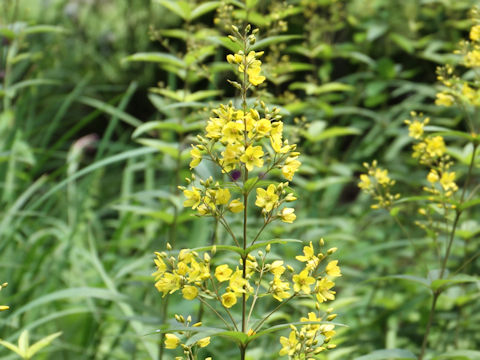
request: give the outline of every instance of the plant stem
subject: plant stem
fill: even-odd
[[[451,231],[447,246],[445,255],[443,259],[440,272],[439,279],[443,279],[451,249],[454,239],[459,219],[462,213],[462,210],[457,208],[455,217],[453,222]],[[422,360],[425,353],[431,326],[432,325],[435,313],[437,301],[441,293],[442,289],[438,289],[434,291],[432,305],[429,316],[425,333],[422,344],[421,352],[418,360]],[[475,161],[475,157],[477,146],[475,143],[474,146],[466,180],[462,192],[460,202],[460,206],[463,204],[466,192],[466,190],[469,185],[471,177],[473,170],[473,166]]]
[[[431,310],[430,311],[429,317],[422,344],[421,352],[419,357],[418,360],[422,360],[424,356],[428,340],[428,338],[433,320],[437,301],[440,294],[440,291],[439,291],[434,292],[434,293]]]

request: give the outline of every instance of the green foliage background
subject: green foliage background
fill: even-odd
[[[36,358],[43,359],[158,359],[159,335],[153,332],[175,313],[198,315],[199,308],[173,294],[167,314],[162,314],[162,298],[152,285],[153,251],[164,249],[167,240],[178,248],[204,246],[214,239],[221,244],[223,235],[213,222],[195,218],[182,205],[183,198],[177,188],[188,174],[188,152],[198,130],[204,126],[211,107],[236,98],[226,80],[234,75],[224,58],[235,46],[226,37],[228,20],[240,25],[248,21],[261,29],[257,49],[265,51],[263,62],[268,85],[260,90],[263,101],[281,107],[290,137],[299,143],[303,165],[292,184],[298,194],[297,219],[293,226],[273,228],[268,236],[297,238],[307,242],[325,238],[329,246],[337,246],[343,276],[337,282],[336,319],[349,327],[338,328],[337,348],[318,359],[409,359],[418,354],[430,309],[429,275],[424,266],[435,269],[433,248],[425,233],[413,224],[418,218],[407,204],[397,214],[420,253],[415,252],[408,238],[386,211],[370,210],[370,201],[356,187],[363,162],[375,159],[388,168],[400,194],[420,195],[426,172],[411,159],[409,134],[403,123],[412,109],[428,114],[436,125],[464,131],[462,109],[435,107],[436,66],[455,61],[452,52],[471,27],[468,12],[476,0],[365,0],[229,1],[230,9],[221,1],[113,0],[96,1],[78,0],[3,0],[0,4],[0,281],[9,281],[0,301],[12,308],[0,315],[0,337],[13,342],[25,328],[35,340],[60,330],[64,334]],[[451,287],[441,298],[428,353],[430,359],[480,359],[480,290],[478,276],[471,283]],[[478,251],[479,215],[478,206],[463,218],[452,256],[452,269]],[[255,343],[249,355],[251,359],[276,359],[279,350],[278,333]],[[227,342],[215,338],[205,354],[217,359],[235,356]],[[468,163],[468,146],[454,139],[449,152],[460,165]],[[280,246],[273,250],[285,259],[294,259],[301,246]],[[284,310],[271,323],[299,318],[293,309]],[[479,274],[479,260],[469,263],[468,274]],[[197,171],[207,177],[212,170],[203,163]],[[0,354],[1,359],[15,358],[3,348]],[[478,184],[479,164],[477,159],[473,181]]]

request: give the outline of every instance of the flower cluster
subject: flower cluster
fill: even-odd
[[[291,325],[291,331],[288,337],[281,337],[280,340],[282,347],[279,355],[288,355],[290,359],[314,359],[309,357],[318,354],[327,349],[334,349],[337,345],[328,343],[335,334],[334,325],[330,324],[315,324],[315,322],[330,321],[336,318],[336,314],[330,314],[334,310],[329,308],[323,316],[319,316],[314,312],[308,313],[308,317],[301,318],[301,322],[313,322],[313,324],[304,325],[299,330],[293,325]],[[319,347],[318,342],[318,336],[323,336],[323,344]]]
[[[374,209],[384,208],[385,209],[390,209],[394,201],[400,198],[400,194],[393,194],[390,189],[395,185],[395,181],[391,179],[388,174],[388,170],[378,167],[376,159],[371,164],[365,163],[363,164],[367,171],[366,173],[360,175],[360,181],[358,184],[359,188],[366,193],[372,196],[377,203],[370,206]]]
[[[0,311],[4,311],[9,309],[9,306],[5,305],[0,305]],[[8,283],[4,283],[0,285],[0,291],[8,285]]]
[[[423,130],[425,125],[429,124],[429,118],[423,118],[422,114],[418,114],[415,112],[411,112],[412,120],[406,120],[405,122],[409,127],[409,135],[417,141],[413,146],[413,157],[418,159],[421,164],[425,165],[430,169],[426,179],[429,185],[423,188],[424,190],[435,196],[440,196],[439,206],[445,206],[445,200],[451,197],[459,189],[455,182],[456,174],[449,170],[453,164],[449,156],[446,152],[446,145],[443,137],[439,135],[426,135]]]
[[[437,78],[445,88],[436,95],[436,105],[449,107],[457,103],[463,106],[467,105],[480,106],[480,89],[477,82],[465,80],[454,74],[454,68],[451,64],[437,68]],[[480,67],[480,15],[476,8],[473,12],[475,24],[470,28],[469,41],[465,40],[460,43],[460,49],[454,52],[462,56],[462,64],[468,68],[476,68]]]
[[[241,107],[232,103],[215,108],[207,122],[204,134],[197,136],[198,143],[191,148],[190,168],[194,169],[204,161],[209,161],[215,165],[226,180],[198,179],[193,173],[187,180],[189,186],[180,188],[185,196],[184,206],[194,209],[197,215],[214,217],[230,236],[235,246],[221,244],[199,249],[182,249],[176,254],[167,243],[167,251],[156,252],[155,288],[165,296],[181,292],[185,300],[197,300],[223,323],[229,332],[241,332],[249,337],[256,336],[270,316],[282,306],[296,298],[308,298],[320,309],[320,304],[335,299],[334,279],[342,275],[337,260],[327,260],[337,249],[332,247],[326,253],[316,252],[311,242],[296,259],[303,264],[298,271],[284,260],[271,256],[271,244],[279,241],[274,239],[260,243],[261,235],[266,226],[277,220],[291,224],[296,218],[295,209],[286,205],[297,199],[289,185],[301,164],[295,144],[291,144],[284,138],[282,117],[278,108],[269,109],[260,99],[250,107],[247,103],[247,92],[267,80],[261,73],[261,52],[252,51],[251,47],[255,42],[255,30],[251,34],[248,25],[243,36],[234,26],[232,40],[242,42],[243,50],[227,56],[227,61],[235,66],[242,82],[229,81],[232,85],[241,91]],[[317,353],[332,346],[326,345],[335,333],[331,320],[311,312],[306,319],[309,323],[295,333],[302,345],[291,353],[282,349],[281,355],[297,356]],[[196,334],[197,342],[188,341],[182,344],[180,338],[171,332],[166,334],[165,347],[172,350],[182,345],[186,359],[194,359],[195,353],[192,346],[200,348],[208,345],[210,338]],[[266,305],[277,304],[273,311],[263,316],[254,312],[256,305],[261,302]],[[248,210],[254,210],[256,221],[248,221],[248,225],[258,224],[260,228],[253,237],[247,230]],[[243,232],[239,235],[229,222],[243,215]],[[195,324],[186,331],[180,330],[185,333],[195,333]],[[178,317],[176,320],[188,325],[191,321]],[[247,342],[238,348],[245,354]],[[235,256],[218,256],[219,251]],[[235,320],[236,314],[241,314],[241,321]]]
[[[199,348],[203,348],[209,345],[211,338],[207,337],[201,338],[193,342],[188,341],[195,333],[195,328],[202,326],[202,322],[198,322],[191,325],[192,321],[191,316],[188,316],[186,320],[182,315],[175,314],[175,320],[187,329],[181,333],[184,334],[187,341],[183,343],[179,337],[174,334],[170,333],[166,333],[164,342],[166,349],[175,349],[180,346],[183,350],[184,356],[175,357],[175,360],[192,360],[196,359],[197,352]],[[204,360],[212,360],[212,357],[208,357]],[[193,331],[188,331],[190,326]]]

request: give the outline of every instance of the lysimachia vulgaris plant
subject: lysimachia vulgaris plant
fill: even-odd
[[[395,215],[403,204],[409,202],[419,202],[418,212],[422,219],[415,222],[432,240],[434,252],[433,257],[437,260],[438,268],[430,270],[425,283],[429,284],[432,296],[430,310],[418,358],[423,359],[429,344],[429,334],[433,325],[438,301],[441,295],[446,294],[449,287],[463,285],[463,291],[468,292],[467,284],[479,280],[467,272],[469,265],[479,257],[478,248],[469,244],[469,238],[459,234],[457,230],[462,226],[462,218],[467,218],[465,222],[472,221],[466,217],[479,202],[478,193],[480,186],[475,181],[475,171],[478,167],[477,152],[480,142],[478,117],[480,86],[480,78],[478,74],[480,67],[480,18],[477,10],[473,10],[476,19],[469,35],[471,41],[463,41],[460,46],[460,64],[474,71],[468,76],[462,77],[455,74],[457,69],[452,64],[437,69],[438,79],[444,88],[436,95],[436,105],[443,107],[457,107],[462,110],[466,121],[460,124],[462,130],[452,130],[446,127],[432,125],[430,117],[426,117],[421,113],[411,112],[411,118],[404,121],[408,126],[409,137],[413,138],[412,156],[422,166],[426,167],[424,182],[423,195],[402,199],[397,195],[392,195],[391,191],[394,181],[389,179],[387,171],[378,167],[375,160],[372,165],[366,164],[368,171],[360,176],[359,187],[374,197],[377,203],[371,207],[387,209]],[[462,150],[457,149],[459,145],[463,146]],[[418,248],[414,251],[418,254]]]
[[[260,336],[286,329],[290,330],[288,337],[280,337],[281,350],[279,354],[294,359],[310,359],[316,354],[336,346],[329,342],[335,334],[332,309],[322,309],[322,304],[335,298],[334,279],[341,275],[337,260],[330,259],[336,248],[320,253],[312,242],[305,246],[301,255],[296,256],[297,264],[296,269],[286,261],[273,256],[271,245],[288,242],[280,239],[261,241],[261,235],[267,226],[276,221],[291,223],[296,219],[294,208],[287,205],[297,199],[288,185],[301,164],[295,144],[290,144],[284,137],[280,112],[277,108],[270,109],[260,100],[250,107],[246,95],[266,80],[262,73],[260,56],[264,53],[251,50],[257,30],[250,31],[249,25],[242,34],[234,25],[231,40],[240,44],[242,50],[227,56],[227,61],[234,66],[239,75],[240,81],[229,81],[241,94],[239,107],[232,103],[214,109],[203,134],[198,136],[198,144],[192,147],[190,167],[194,168],[204,161],[212,162],[225,179],[199,179],[193,174],[187,180],[189,188],[181,187],[186,198],[183,206],[192,208],[200,217],[213,217],[225,230],[229,238],[225,244],[218,244],[198,249],[182,249],[176,254],[167,243],[167,250],[156,253],[155,287],[165,296],[180,292],[185,300],[198,300],[204,308],[222,324],[221,328],[206,327],[200,322],[193,322],[191,316],[175,315],[178,327],[166,329],[165,345],[167,349],[182,349],[184,354],[175,359],[197,359],[201,349],[209,345],[212,336],[219,336],[232,340],[238,345],[241,359],[245,359],[247,346]],[[297,299],[310,299],[313,311],[307,312],[297,322],[277,325],[266,329],[268,319],[276,312]],[[240,219],[241,231],[236,231],[232,223]],[[268,307],[268,311],[259,313],[258,308],[259,303]],[[218,257],[219,251],[227,251],[228,257]],[[251,229],[251,224],[257,224],[260,217],[259,229]],[[318,245],[325,245],[322,238]]]

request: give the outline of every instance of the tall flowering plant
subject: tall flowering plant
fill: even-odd
[[[252,50],[257,31],[247,26],[242,34],[234,25],[230,39],[240,44],[242,50],[227,56],[227,61],[234,66],[239,75],[239,81],[229,81],[241,94],[240,108],[232,103],[214,109],[203,134],[197,137],[199,144],[192,146],[190,168],[194,168],[204,161],[213,162],[225,179],[199,179],[193,174],[187,180],[189,187],[181,187],[186,198],[183,206],[190,207],[203,217],[213,217],[228,233],[230,244],[215,245],[198,249],[182,249],[176,254],[167,243],[167,251],[156,252],[155,288],[165,296],[181,292],[185,300],[198,300],[223,326],[219,328],[203,326],[202,322],[194,322],[191,316],[174,315],[180,326],[164,329],[166,349],[183,349],[183,355],[175,359],[197,359],[201,349],[209,345],[213,336],[225,337],[238,345],[241,359],[245,359],[247,347],[260,336],[287,329],[291,330],[288,337],[280,337],[281,349],[279,354],[294,359],[306,359],[325,350],[336,347],[329,342],[335,334],[335,325],[331,322],[335,317],[331,309],[322,312],[320,304],[335,299],[334,279],[342,275],[337,260],[329,260],[337,248],[332,248],[323,253],[319,252],[312,242],[303,248],[303,254],[295,257],[299,265],[295,267],[273,255],[271,245],[301,240],[261,240],[262,234],[267,226],[277,221],[292,223],[296,218],[294,208],[287,205],[297,199],[288,184],[301,165],[295,144],[290,144],[283,134],[284,127],[279,109],[270,109],[260,100],[251,108],[247,102],[247,95],[266,80],[262,72],[260,59],[263,53]],[[267,321],[276,311],[297,299],[311,299],[316,309],[295,322],[264,328]],[[236,231],[232,224],[241,217],[241,231]],[[251,224],[260,215],[259,229],[251,229]],[[259,303],[271,308],[258,314]],[[219,251],[227,251],[228,257],[216,257]],[[318,246],[325,246],[322,238]]]
[[[426,356],[430,341],[429,336],[433,327],[439,299],[449,297],[448,291],[449,287],[462,285],[465,290],[469,283],[477,282],[478,278],[468,272],[469,264],[475,261],[480,255],[476,246],[472,246],[468,237],[462,239],[458,229],[469,223],[468,215],[473,215],[473,210],[480,202],[478,194],[480,189],[475,173],[478,168],[478,150],[480,143],[478,116],[480,85],[480,77],[478,73],[480,66],[480,11],[474,8],[474,23],[469,33],[470,41],[461,41],[460,50],[455,53],[460,55],[459,64],[474,71],[468,76],[462,77],[455,74],[457,68],[449,64],[437,69],[438,79],[443,87],[436,95],[435,105],[443,107],[457,107],[463,110],[465,121],[461,125],[465,130],[451,130],[445,127],[432,126],[430,118],[414,111],[410,113],[411,119],[405,120],[409,135],[414,142],[412,149],[412,157],[426,169],[422,187],[423,195],[401,199],[399,194],[392,194],[392,188],[396,183],[388,176],[388,171],[377,166],[376,160],[371,164],[365,164],[367,171],[360,175],[359,187],[378,201],[371,208],[382,208],[390,211],[400,226],[404,229],[395,214],[401,209],[402,204],[413,202],[419,203],[418,212],[420,219],[415,222],[432,240],[433,255],[437,268],[429,270],[428,277],[421,280],[429,287],[432,299],[418,358],[422,360]],[[427,255],[430,249],[421,249],[418,244],[412,243],[416,258]],[[455,156],[455,145],[463,145],[464,157]]]

